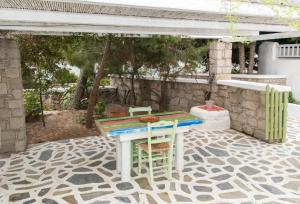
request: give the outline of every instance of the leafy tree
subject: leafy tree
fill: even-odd
[[[82,108],[80,102],[83,98],[87,97],[87,91],[89,78],[93,82],[94,73],[94,69],[98,62],[99,64],[100,57],[99,53],[101,53],[103,44],[103,38],[92,35],[84,35],[82,36],[74,36],[72,42],[73,43],[69,43],[63,53],[66,59],[66,62],[71,65],[80,68],[80,76],[79,76],[74,94],[73,106],[76,110]]]
[[[129,76],[130,78],[130,85],[129,90],[130,90],[124,100],[126,103],[128,98],[128,103],[132,105],[136,105],[136,97],[134,85],[134,81],[140,78],[141,70],[147,66],[147,65],[152,63],[153,59],[153,53],[148,44],[155,42],[150,38],[136,38],[120,37],[118,38],[114,38],[113,42],[112,51],[109,58],[107,66],[109,69],[110,73]],[[124,86],[128,86],[125,84],[124,82]]]
[[[101,80],[104,75],[104,68],[106,64],[110,53],[112,38],[111,36],[108,36],[106,40],[105,45],[101,54],[102,56],[101,62],[98,66],[97,73],[95,77],[93,87],[90,94],[86,118],[86,128],[92,128],[93,120],[93,116],[94,108],[96,104],[98,96],[100,83]]]
[[[158,97],[159,95],[159,100],[155,102],[159,103],[160,111],[167,111],[168,99],[168,86],[167,82],[175,80],[178,75],[183,74],[193,74],[196,70],[204,61],[208,51],[207,46],[201,47],[197,47],[197,41],[190,39],[171,36],[162,36],[160,37],[149,40],[147,46],[151,53],[151,59],[148,64],[145,65],[146,68],[151,70],[151,69],[159,75],[161,79],[161,83],[160,94],[153,90]]]
[[[41,109],[39,100],[38,95],[34,92],[36,91],[31,90],[28,90],[24,91],[24,106],[26,117],[26,121],[35,120],[39,118],[41,114]]]
[[[129,91],[125,96],[124,101],[132,105],[136,105],[136,99],[134,87],[134,82],[145,75],[151,75],[155,74],[161,77],[163,80],[162,86],[165,86],[167,80],[172,80],[180,74],[187,73],[193,73],[200,64],[207,64],[207,47],[202,44],[207,45],[207,41],[201,41],[190,39],[184,39],[179,37],[163,36],[157,36],[152,38],[114,38],[113,41],[112,51],[109,59],[107,65],[111,73],[130,76],[130,87],[128,87]],[[153,90],[154,94],[160,98],[159,101],[154,101],[160,104],[162,101],[166,101],[166,97],[165,93],[158,93]],[[127,86],[125,82],[123,86]]]
[[[67,84],[76,82],[77,80],[77,76],[73,73],[71,73],[69,69],[65,68],[63,68],[56,70],[53,77],[54,77],[56,83],[60,84],[63,87]]]
[[[35,89],[39,96],[41,111],[42,109],[42,118],[43,126],[45,126],[45,123],[43,111],[43,106],[42,95],[48,90],[51,85],[53,81],[53,77],[56,71],[60,69],[59,64],[63,63],[63,56],[60,51],[63,44],[64,39],[63,37],[45,36],[29,36],[19,36],[18,41],[20,45],[21,59],[22,74],[25,80],[30,80],[30,82],[26,82],[26,87]]]

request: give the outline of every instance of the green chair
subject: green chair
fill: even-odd
[[[142,162],[149,162],[150,183],[153,184],[154,180],[153,175],[153,171],[158,168],[165,167],[168,179],[170,180],[172,176],[172,166],[173,154],[174,142],[177,128],[178,121],[161,121],[154,123],[148,123],[148,137],[147,142],[138,144],[138,171],[140,175],[141,173]],[[154,168],[154,162],[157,162],[158,165],[158,161],[163,161],[161,166],[156,165]]]
[[[147,106],[149,107],[129,107],[129,113],[131,117],[135,115],[133,114],[138,112],[140,113],[143,112],[148,112],[148,115],[151,115],[152,110],[151,106]]]
[[[134,161],[137,161],[138,157],[137,145],[141,143],[146,142],[146,140],[144,139],[141,139],[137,140],[133,140],[131,143],[131,168],[133,168],[133,165]],[[149,114],[147,115],[151,115],[152,111],[151,105],[147,107],[129,107],[129,113],[131,117],[133,117],[135,113],[139,113],[146,112]]]

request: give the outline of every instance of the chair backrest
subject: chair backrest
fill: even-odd
[[[149,107],[129,107],[129,113],[131,117],[134,116],[134,113],[139,112],[147,112],[149,116],[150,115],[151,115],[152,110],[151,106],[147,106]]]
[[[151,144],[166,143],[166,142],[170,144],[170,147],[173,147],[175,137],[177,128],[178,120],[174,120],[176,121],[161,121],[153,123],[148,123],[148,145],[149,153],[151,150]]]

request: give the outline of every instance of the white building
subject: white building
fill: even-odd
[[[300,44],[290,44],[280,45],[274,42],[263,42],[259,48],[259,74],[283,75],[287,76],[287,84],[291,87],[295,97],[300,100]]]

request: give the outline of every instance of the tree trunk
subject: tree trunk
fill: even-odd
[[[245,73],[246,72],[245,61],[245,47],[243,43],[239,43],[239,59],[240,71],[241,73]]]
[[[40,87],[39,92],[39,97],[41,110],[42,118],[41,116],[43,127],[45,127],[45,123],[44,112],[43,104],[42,95],[42,90]]]
[[[87,82],[87,72],[86,68],[84,68],[80,70],[80,74],[76,87],[74,94],[73,105],[74,109],[78,109],[77,110],[81,108],[81,100],[84,95],[85,89]]]
[[[167,110],[168,98],[168,86],[167,79],[164,79],[161,83],[161,94],[159,107],[159,111],[162,112],[166,111]]]
[[[131,86],[129,103],[130,105],[134,105],[135,107],[136,103],[136,98],[135,91],[134,82],[135,78],[134,80],[135,75],[136,74],[132,73],[131,78]]]
[[[253,73],[254,63],[255,52],[256,42],[252,42],[250,45],[249,60],[248,74],[252,74]]]
[[[135,106],[136,104],[136,99],[134,83],[135,79],[135,75],[136,77],[138,73],[138,69],[136,63],[136,57],[135,48],[134,43],[135,45],[135,41],[133,38],[130,42],[131,61],[132,70],[131,77],[131,84],[130,99],[129,104]]]
[[[94,106],[95,106],[98,95],[101,78],[102,78],[104,70],[104,67],[106,63],[108,58],[111,45],[111,40],[110,36],[107,40],[105,47],[100,65],[98,67],[98,71],[95,78],[93,88],[90,94],[87,112],[86,119],[86,128],[92,128],[93,124],[93,116]]]

